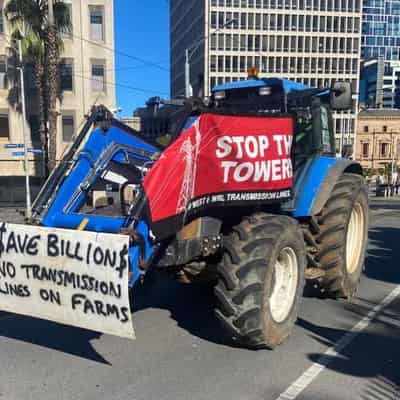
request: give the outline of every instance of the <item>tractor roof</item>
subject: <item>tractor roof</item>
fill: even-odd
[[[292,91],[302,91],[312,89],[312,87],[293,81],[284,79],[274,78],[261,78],[255,79],[251,79],[233,82],[226,83],[219,85],[215,86],[212,90],[212,92],[227,90],[240,89],[256,87],[271,86],[281,86],[284,92],[288,93]]]

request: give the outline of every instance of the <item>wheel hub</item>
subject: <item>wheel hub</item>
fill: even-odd
[[[291,247],[286,247],[281,250],[274,266],[274,282],[270,299],[269,306],[272,318],[278,323],[283,322],[289,315],[296,297],[296,293],[298,284],[298,260],[295,252]]]
[[[350,217],[347,230],[346,241],[346,268],[349,274],[354,273],[357,269],[362,251],[364,236],[364,231],[365,219],[362,206],[360,203],[356,203],[353,208]]]

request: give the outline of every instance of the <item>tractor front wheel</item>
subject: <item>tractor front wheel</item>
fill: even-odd
[[[273,348],[283,342],[289,335],[297,318],[298,309],[304,286],[304,274],[306,262],[305,246],[301,229],[296,220],[285,216],[280,216],[258,213],[242,220],[240,224],[234,227],[231,233],[224,238],[224,252],[223,259],[218,268],[219,276],[219,282],[215,288],[215,292],[218,302],[216,313],[218,317],[231,333],[234,339],[247,347],[256,348],[264,347]]]

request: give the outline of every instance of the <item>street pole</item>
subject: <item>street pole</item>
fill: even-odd
[[[395,158],[395,144],[393,138],[393,129],[391,132],[391,150],[392,155],[391,168],[391,183],[393,183],[393,178],[395,170],[394,166]]]
[[[191,96],[190,79],[190,65],[189,54],[189,50],[188,47],[185,51],[185,97],[188,98]]]
[[[30,184],[29,165],[27,132],[25,127],[27,119],[26,118],[25,90],[24,83],[24,73],[22,51],[22,43],[21,38],[18,41],[19,53],[20,71],[21,91],[22,113],[22,130],[24,142],[24,166],[25,174],[26,196],[26,218],[29,219],[31,218],[31,199]]]
[[[343,155],[343,151],[344,133],[344,114],[342,111],[340,114],[340,149],[340,157],[344,156]]]
[[[197,44],[185,49],[185,71],[184,69],[185,75],[185,97],[188,98],[193,95],[192,90],[190,83],[190,59],[202,43],[209,37],[215,34],[224,28],[230,25],[236,21],[236,19],[232,19],[227,21],[224,25],[216,29],[207,36],[205,36],[199,40]]]
[[[53,0],[48,0],[48,22],[49,26],[55,25],[54,24],[54,15],[53,4]]]

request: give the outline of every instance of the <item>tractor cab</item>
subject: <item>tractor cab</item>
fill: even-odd
[[[295,125],[293,148],[293,153],[296,165],[300,161],[314,155],[335,155],[335,137],[332,116],[332,110],[348,110],[351,106],[351,87],[349,82],[338,82],[330,89],[319,89],[289,80],[274,78],[259,79],[255,77],[247,80],[227,83],[213,87],[211,97],[211,107],[221,112],[243,115],[255,115],[259,116],[278,115],[289,115],[293,117]]]

